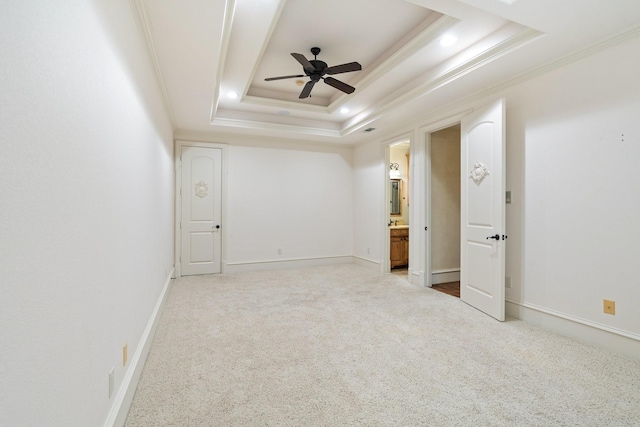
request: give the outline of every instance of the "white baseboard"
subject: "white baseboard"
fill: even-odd
[[[507,300],[505,309],[507,315],[544,328],[585,343],[601,347],[636,360],[640,360],[640,336],[603,325],[570,316],[530,304]]]
[[[434,284],[447,283],[451,282],[460,281],[460,269],[449,269],[447,270],[432,271],[432,285]]]
[[[418,286],[423,286],[424,272],[422,271],[418,271],[411,268],[408,268],[408,279],[411,284]]]
[[[135,392],[146,361],[161,314],[164,307],[174,273],[174,269],[172,269],[167,279],[150,317],[136,350],[130,361],[131,365],[124,375],[123,382],[114,399],[114,402],[103,427],[120,427],[124,426]]]
[[[353,262],[352,260],[353,264],[361,266],[369,269],[374,271],[378,271],[379,272],[381,267],[381,263],[380,262],[356,256],[352,256]]]
[[[234,273],[254,271],[283,269],[298,268],[337,264],[352,264],[354,261],[352,256],[337,256],[333,257],[302,258],[298,259],[271,260],[244,262],[226,262],[224,273]]]

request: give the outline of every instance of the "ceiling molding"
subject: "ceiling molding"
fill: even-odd
[[[442,15],[410,41],[394,51],[372,70],[361,77],[356,77],[352,83],[358,86],[358,90],[362,90],[372,84],[411,56],[416,53],[426,45],[439,37],[445,31],[449,29],[461,20],[444,15]],[[337,110],[345,101],[348,96],[347,94],[341,94],[335,101],[331,102],[328,108],[330,112]]]
[[[431,23],[416,36],[399,48],[393,48],[392,53],[385,52],[386,58],[370,71],[355,78],[351,85],[357,86],[360,91],[372,84],[426,45],[436,39],[445,31],[461,21],[445,15],[440,15],[435,21]],[[285,1],[282,1],[277,12],[277,16],[270,27],[268,35],[262,46],[260,54],[255,63],[241,101],[266,106],[281,106],[281,108],[296,109],[326,113],[331,114],[339,109],[347,100],[350,95],[342,93],[326,106],[311,106],[320,108],[309,109],[310,105],[300,102],[279,100],[257,96],[247,95],[260,62],[275,28],[283,8]]]
[[[241,127],[258,130],[284,131],[316,136],[343,137],[361,129],[395,109],[458,79],[466,75],[474,70],[495,60],[542,35],[539,31],[527,28],[519,32],[455,67],[428,80],[399,96],[395,93],[387,96],[375,104],[370,112],[355,117],[339,130],[333,130],[286,124],[279,124],[247,119],[214,118],[210,124],[221,126]],[[281,101],[284,108],[287,101]],[[309,107],[317,107],[311,105],[303,104]]]
[[[640,26],[638,26],[607,39],[566,55],[560,58],[538,67],[532,70],[518,75],[497,85],[488,88],[478,93],[482,96],[500,91],[548,72],[561,67],[575,62],[587,57],[636,37],[640,36]]]
[[[401,123],[388,133],[398,132],[398,129],[405,129],[409,127],[418,127],[420,133],[435,131],[439,128],[446,127],[473,111],[468,106],[488,97],[499,93],[507,89],[553,70],[570,64],[636,37],[640,36],[640,25],[608,39],[567,55],[530,71],[519,75],[483,90],[472,94],[453,103],[434,110],[430,110],[416,119]],[[451,111],[456,112],[451,115]]]
[[[144,5],[144,0],[130,0],[129,2],[132,10],[134,19],[142,40],[146,43],[147,49],[161,94],[164,106],[174,130],[177,128],[177,123],[164,78],[157,55],[157,51],[152,37],[148,17]]]
[[[215,118],[218,106],[220,94],[220,90],[224,68],[225,67],[230,38],[234,12],[235,10],[235,0],[226,0],[221,36],[220,51],[218,59],[218,65],[215,76],[213,100],[210,115],[210,123],[212,123]]]
[[[542,35],[543,34],[530,28],[526,28],[516,34],[484,51],[480,54],[449,70],[434,77],[399,96],[395,94],[390,95],[382,99],[375,104],[372,110],[366,117],[367,121],[355,121],[343,128],[342,133],[346,135],[359,129],[397,108],[458,79],[466,75],[474,70],[495,60]]]
[[[232,127],[248,129],[270,131],[280,131],[291,132],[308,135],[337,138],[342,136],[340,131],[320,128],[314,128],[306,126],[266,122],[249,120],[225,118],[215,118],[211,123],[211,125]]]
[[[293,101],[281,100],[250,95],[246,95],[242,98],[242,102],[246,102],[248,104],[252,104],[291,110],[298,110],[317,113],[321,113],[330,114],[328,107],[319,105],[302,103]]]
[[[260,63],[272,37],[278,23],[287,0],[280,0],[278,6],[262,44],[261,48],[252,70],[243,91],[243,99],[247,96],[251,83],[254,79],[257,71],[258,66]]]

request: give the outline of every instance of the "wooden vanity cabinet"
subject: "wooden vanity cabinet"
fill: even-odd
[[[402,228],[398,229],[390,229],[390,267],[392,268],[400,266],[408,266],[409,256],[409,228]]]

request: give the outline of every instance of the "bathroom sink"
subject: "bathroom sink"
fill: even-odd
[[[390,228],[393,229],[404,229],[409,228],[409,225],[391,225]]]

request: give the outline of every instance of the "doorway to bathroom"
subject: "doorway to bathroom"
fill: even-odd
[[[430,201],[428,205],[431,222],[431,249],[430,253],[431,279],[432,289],[436,290],[455,296],[460,297],[460,241],[461,179],[460,166],[461,162],[460,137],[460,123],[431,133],[429,152],[431,161],[430,168]]]
[[[409,279],[409,261],[410,257],[409,242],[410,212],[409,214],[410,198],[410,139],[403,139],[388,145],[388,157],[389,161],[387,190],[389,239],[389,268],[392,273]]]

